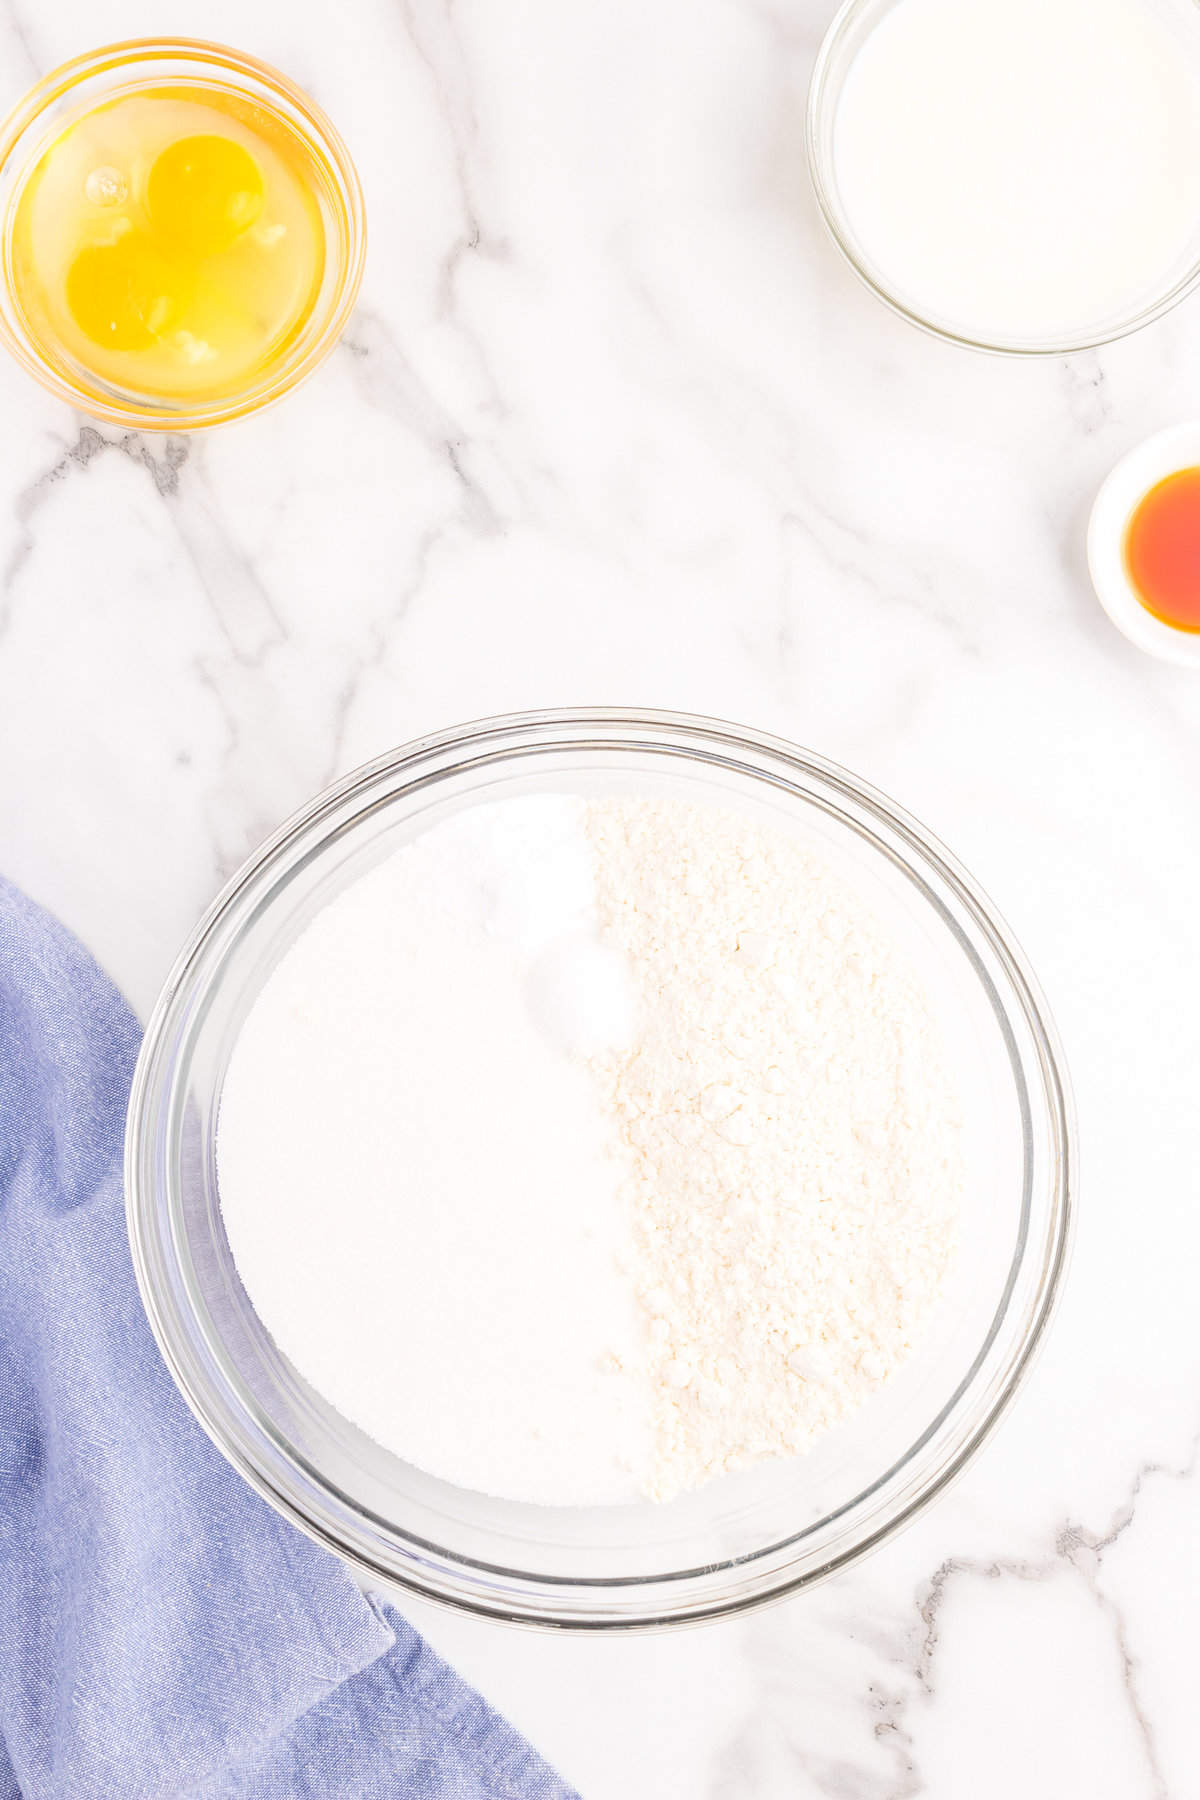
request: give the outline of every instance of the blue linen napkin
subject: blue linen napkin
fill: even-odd
[[[397,1614],[362,1597],[336,1560],[285,1523],[240,1480],[196,1425],[162,1365],[139,1303],[125,1237],[121,1174],[124,1113],[139,1035],[132,1013],[78,942],[16,890],[0,880],[0,1731],[0,1800],[551,1800],[578,1800],[526,1743],[424,1645]]]

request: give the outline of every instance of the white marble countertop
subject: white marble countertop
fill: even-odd
[[[958,1488],[904,1536],[843,1579],[746,1621],[637,1642],[548,1640],[413,1608],[414,1619],[595,1800],[1185,1800],[1200,1793],[1192,1671],[1200,1590],[1197,1078],[1200,1074],[1200,677],[1151,663],[1119,637],[1091,597],[1082,550],[1087,507],[1109,464],[1146,432],[1200,413],[1200,300],[1103,353],[1028,364],[978,357],[921,337],[860,289],[821,232],[803,166],[802,113],[808,70],[833,0],[612,0],[600,8],[542,0],[361,0],[340,10],[271,0],[1,0],[0,98],[92,44],[154,30],[225,38],[278,63],[319,97],[345,129],[367,184],[372,243],[362,303],[344,343],[313,383],[270,416],[205,438],[136,438],[84,423],[0,362],[0,867],[81,934],[143,1013],[195,917],[260,836],[334,775],[418,732],[503,709],[593,701],[693,708],[774,730],[842,761],[901,800],[958,851],[1010,920],[1044,982],[1065,1039],[1080,1106],[1084,1175],[1074,1270],[1051,1343],[1009,1421]]]

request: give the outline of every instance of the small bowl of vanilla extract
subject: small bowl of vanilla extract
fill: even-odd
[[[1131,450],[1113,469],[1100,490],[1092,511],[1088,536],[1089,565],[1096,593],[1109,617],[1132,643],[1148,653],[1178,665],[1200,668],[1200,422],[1190,422],[1162,431]]]

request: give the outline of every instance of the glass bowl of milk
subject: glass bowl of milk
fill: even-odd
[[[910,322],[966,346],[1016,354],[1059,354],[1100,344],[1139,329],[1178,303],[1200,280],[1200,9],[1184,0],[848,0],[829,29],[814,70],[808,109],[808,155],[818,203],[836,243],[867,286]]]
[[[125,1176],[133,1257],[147,1314],[177,1385],[220,1451],[282,1515],[341,1556],[365,1584],[423,1595],[496,1620],[562,1628],[621,1630],[721,1617],[811,1585],[869,1553],[938,1496],[972,1460],[1021,1387],[1053,1312],[1068,1255],[1075,1156],[1071,1101],[1052,1023],[1022,956],[986,899],[930,834],[872,789],[824,759],[745,729],[680,715],[598,709],[506,717],[418,741],[355,773],[288,821],[232,880],[185,947],[150,1020],[131,1095]],[[219,1122],[238,1083],[238,1048],[282,967],[390,867],[466,828],[490,809],[564,802],[606,805],[614,798],[732,813],[748,833],[779,833],[860,897],[920,978],[958,1081],[964,1183],[954,1261],[930,1325],[905,1362],[862,1407],[797,1453],[743,1467],[669,1498],[560,1496],[546,1504],[444,1473],[459,1450],[474,1397],[444,1379],[451,1353],[413,1354],[410,1328],[418,1277],[460,1331],[480,1338],[481,1372],[494,1376],[486,1331],[453,1309],[480,1226],[418,1270],[417,1208],[430,1209],[419,1142],[392,1159],[397,1191],[375,1239],[361,1243],[358,1276],[341,1269],[339,1239],[351,1235],[357,1134],[385,1131],[401,1088],[372,1063],[361,1092],[377,1096],[346,1137],[345,1170],[333,1165],[321,1203],[332,1254],[316,1270],[326,1289],[298,1336],[341,1344],[365,1308],[376,1308],[385,1352],[371,1374],[385,1400],[400,1386],[428,1411],[442,1445],[405,1457],[340,1407],[270,1331],[250,1292],[271,1263],[292,1260],[305,1171],[291,1163],[275,1233],[255,1266],[232,1226]],[[515,1186],[484,1169],[479,1186],[514,1241],[499,1246],[496,1277],[553,1319],[588,1298],[564,1260],[522,1236]],[[336,1123],[325,1086],[268,1136],[282,1161]],[[432,931],[418,977],[449,1005],[479,991]],[[378,983],[361,998],[429,1055],[411,1000],[384,999]],[[301,998],[289,1015],[295,1032],[344,1006],[344,984]],[[467,1081],[451,1129],[467,1140],[487,1108]],[[585,1198],[564,1179],[560,1207],[573,1217]],[[509,1174],[527,1184],[534,1168],[518,1145]],[[243,1116],[254,1124],[256,1094],[242,1081]],[[259,1115],[271,1085],[271,1063],[260,1065]],[[447,1121],[418,1106],[433,1141]],[[481,1042],[497,1023],[485,1007],[477,1021]],[[273,1036],[272,1057],[288,1058],[287,1037]]]

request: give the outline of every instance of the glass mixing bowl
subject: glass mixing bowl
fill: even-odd
[[[58,68],[34,87],[0,125],[0,339],[30,373],[59,398],[93,416],[131,429],[186,430],[232,421],[261,410],[292,390],[321,364],[338,341],[355,303],[363,272],[366,236],[362,189],[347,148],[325,113],[295,83],[268,65],[225,46],[195,39],[137,39],[94,50]],[[293,341],[234,390],[206,397],[152,398],[114,387],[32,326],[21,304],[14,266],[14,228],[22,190],[46,149],[77,118],[124,95],[170,91],[180,85],[233,96],[281,123],[305,150],[324,233],[324,266],[320,288],[311,310]]]
[[[482,1615],[546,1626],[619,1629],[714,1618],[805,1587],[857,1560],[906,1523],[964,1469],[1012,1399],[1044,1334],[1066,1263],[1074,1158],[1070,1096],[1053,1028],[1020,952],[980,891],[925,830],[845,770],[775,739],[690,716],[596,709],[499,718],[414,743],[348,777],[296,815],[239,872],[202,921],[169,978],[147,1031],[133,1086],[127,1141],[127,1199],[133,1256],[148,1317],[179,1388],[216,1444],[264,1498],[375,1585],[395,1585]],[[277,1351],[243,1293],[222,1226],[215,1167],[216,1122],[233,1041],[264,983],[300,932],[336,894],[435,821],[467,805],[531,791],[666,793],[746,811],[797,837],[861,890],[925,979],[962,1087],[966,1181],[959,1253],[932,1327],[908,1363],[855,1417],[827,1433],[806,1456],[737,1473],[673,1501],[576,1510],[506,1502],[454,1487],[399,1460],[338,1415]],[[420,1382],[419,1367],[395,1376]]]

